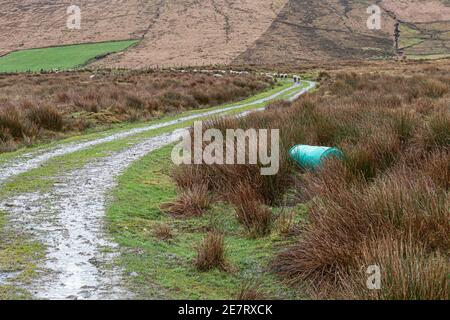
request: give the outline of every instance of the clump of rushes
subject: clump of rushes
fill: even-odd
[[[447,92],[448,94],[449,89],[448,85],[444,83],[437,79],[427,79],[423,81],[422,80],[422,85],[423,95],[427,96],[431,98],[440,98],[446,94]]]
[[[178,196],[173,202],[165,203],[160,207],[169,214],[181,217],[197,217],[201,216],[210,208],[211,202],[210,197],[208,193],[208,189],[206,184],[195,184],[190,188],[182,191]]]
[[[20,138],[24,135],[26,131],[25,124],[21,120],[22,116],[18,109],[11,106],[3,108],[0,113],[0,131],[2,135],[4,140],[6,141],[7,137],[11,137],[11,139],[16,138]]]
[[[163,224],[158,224],[154,229],[154,236],[158,239],[164,241],[168,241],[172,239],[174,237],[172,228],[167,224]]]
[[[407,75],[376,74],[336,73],[314,93],[308,94],[292,104],[243,117],[213,120],[207,126],[223,131],[227,129],[257,129],[280,128],[280,169],[275,176],[263,176],[259,174],[260,165],[206,165],[185,171],[184,182],[201,178],[208,182],[210,192],[230,202],[235,208],[237,219],[252,236],[261,236],[269,233],[272,227],[292,237],[293,245],[274,257],[273,270],[285,280],[296,285],[317,288],[323,298],[333,297],[373,299],[440,299],[448,295],[448,285],[444,279],[443,259],[447,259],[450,246],[450,199],[448,195],[450,183],[450,118],[448,108],[450,93],[449,66],[440,64],[432,70],[420,65],[406,67]],[[289,149],[296,144],[337,146],[345,153],[344,161],[328,161],[321,169],[314,172],[306,172],[287,157]],[[376,264],[377,260],[393,278],[382,280],[389,284],[375,296],[357,290],[356,282],[365,287],[366,273],[364,283],[357,276],[362,266]],[[272,222],[272,215],[266,206],[279,207],[288,192],[294,196],[289,205],[306,204],[309,211],[304,223],[299,224],[297,232],[289,232],[292,217],[284,215]]]
[[[347,156],[347,166],[352,170],[355,175],[362,174],[367,179],[373,179],[380,171],[384,171],[392,165],[397,157],[401,149],[401,142],[398,136],[393,131],[388,128],[381,128],[376,130],[366,139],[362,140],[355,146],[344,149]]]
[[[436,148],[444,148],[448,150],[450,149],[450,111],[441,111],[433,114],[427,124],[425,132],[423,138],[425,148],[431,149]]]
[[[426,157],[423,163],[424,170],[425,174],[429,176],[434,182],[438,186],[445,190],[449,191],[450,187],[450,150],[447,151],[443,150],[442,151],[438,151]]]
[[[395,268],[401,263],[413,264],[415,255],[424,260],[417,267],[425,266],[432,261],[438,252],[448,252],[450,247],[449,200],[444,190],[440,190],[430,178],[416,169],[401,168],[390,174],[380,177],[370,184],[346,185],[340,177],[335,178],[341,183],[333,183],[329,181],[333,176],[327,173],[322,180],[324,185],[320,190],[316,187],[320,183],[317,176],[306,179],[316,179],[312,184],[305,183],[306,189],[310,186],[320,191],[320,197],[313,198],[309,214],[310,218],[298,243],[279,254],[273,264],[274,270],[279,274],[293,283],[300,284],[306,281],[318,286],[325,284],[346,284],[342,280],[342,275],[350,269],[357,269],[361,267],[360,260],[365,258],[370,251],[375,255],[377,251],[374,246],[366,247],[366,243],[390,242],[384,246],[394,248],[397,243],[411,243],[422,248],[421,254],[414,248],[409,251],[410,257],[405,261],[386,261],[385,267]],[[427,287],[433,281],[427,278],[427,273],[422,272],[421,279],[407,285],[411,287],[419,286],[422,280],[424,287],[416,289],[417,295],[424,294],[423,298],[428,299]],[[414,268],[405,267],[398,275],[402,277],[402,285],[415,278],[416,272]],[[395,288],[401,289],[398,284],[389,295],[394,296]],[[371,261],[376,264],[377,260],[375,256]],[[405,293],[397,292],[399,296]],[[434,273],[429,275],[435,277]]]
[[[222,271],[229,271],[231,270],[230,266],[226,260],[226,249],[225,244],[224,235],[218,231],[215,230],[208,233],[202,242],[197,248],[197,255],[195,261],[195,265],[198,270],[203,272],[212,270],[213,269],[218,269]]]
[[[267,299],[266,295],[264,294],[262,290],[261,285],[259,282],[252,282],[248,281],[243,283],[243,284],[237,293],[235,297],[235,300],[242,301],[252,301],[263,300]]]
[[[413,137],[415,129],[419,127],[420,123],[420,120],[416,114],[414,110],[402,109],[395,109],[388,114],[391,118],[391,122],[390,126],[397,135],[401,142],[404,144],[410,140]]]
[[[182,190],[192,189],[194,186],[208,183],[203,175],[203,171],[200,165],[180,165],[182,166],[177,166],[173,169],[171,174],[172,178],[178,187]]]
[[[272,213],[270,209],[262,203],[261,197],[256,194],[252,187],[244,183],[239,183],[231,193],[229,197],[235,208],[237,220],[244,226],[251,236],[257,237],[264,236],[270,233],[272,225]]]
[[[415,244],[410,241],[386,238],[365,244],[361,248],[361,256],[355,264],[355,268],[342,276],[342,290],[338,291],[337,298],[352,299],[401,300],[449,300],[448,275],[450,271],[448,261],[444,255],[438,252],[430,254],[423,246]],[[367,268],[374,265],[380,266],[380,286],[378,290],[367,290]]]
[[[48,130],[56,131],[60,131],[63,129],[64,123],[62,115],[58,112],[55,108],[47,106],[43,106],[39,107],[32,107],[27,110],[27,117],[30,121],[32,123],[38,127],[38,128],[42,128]]]

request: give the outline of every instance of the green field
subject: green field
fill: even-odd
[[[62,70],[73,69],[82,66],[95,57],[110,53],[123,51],[138,41],[136,40],[126,40],[122,41],[118,41],[73,45],[56,47],[32,49],[13,52],[0,58],[0,72],[10,73],[13,72],[25,72],[29,71],[36,72],[43,70],[47,71],[57,69]]]

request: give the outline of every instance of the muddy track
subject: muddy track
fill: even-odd
[[[45,245],[47,250],[45,264],[41,269],[41,274],[34,282],[25,286],[37,299],[122,299],[133,298],[132,294],[125,289],[122,278],[123,271],[114,266],[114,259],[120,252],[106,231],[104,217],[109,195],[115,186],[117,178],[135,161],[153,151],[176,141],[181,137],[175,131],[142,140],[132,146],[92,161],[82,168],[62,173],[55,177],[54,187],[49,192],[20,194],[0,202],[0,210],[8,213],[8,228],[19,233],[24,232]],[[294,85],[273,95],[250,103],[209,111],[146,127],[118,133],[96,140],[61,146],[25,155],[8,163],[0,169],[0,184],[17,175],[42,165],[52,158],[92,147],[99,144],[128,137],[138,133],[205,116],[270,101],[296,87],[300,89],[289,94],[287,99],[292,100],[314,87],[315,83],[309,83],[309,87],[301,90],[299,85]],[[8,279],[0,273],[0,278],[5,283]]]
[[[89,164],[81,169],[66,173],[56,178],[56,182],[53,190],[43,194],[26,194],[10,199],[6,203],[0,204],[0,208],[8,212],[10,216],[10,226],[19,232],[22,230],[33,236],[47,246],[47,259],[44,268],[44,275],[28,288],[39,299],[120,299],[132,297],[129,293],[122,289],[120,271],[110,265],[116,254],[115,246],[106,234],[103,221],[106,205],[107,195],[115,185],[115,178],[133,162],[152,151],[175,141],[179,137],[169,134],[149,139],[130,148]]]

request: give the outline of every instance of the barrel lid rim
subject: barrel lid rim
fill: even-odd
[[[331,153],[337,157],[343,158],[344,156],[343,152],[338,148],[334,147],[330,147],[330,148],[324,151],[320,158],[322,159],[323,158],[327,156]]]
[[[301,144],[297,144],[293,146],[289,149],[289,151],[290,153],[293,149],[303,147],[315,147],[311,145]]]

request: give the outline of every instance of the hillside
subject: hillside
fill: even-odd
[[[95,63],[96,66],[139,68],[145,66],[166,66],[228,64],[263,64],[294,63],[303,61],[360,58],[377,58],[392,55],[394,15],[400,19],[402,35],[400,45],[411,58],[447,56],[450,52],[450,1],[446,0],[379,0],[375,1],[355,0],[185,0],[133,0],[59,1],[55,3],[44,0],[25,0],[20,2],[9,0],[0,0],[1,11],[0,16],[0,55],[16,50],[67,44],[129,39],[141,39],[140,44],[123,53],[113,55]],[[369,30],[366,25],[368,6],[374,2],[383,8],[382,29],[377,31]],[[82,12],[82,30],[66,30],[66,8],[72,4],[80,5]]]
[[[406,54],[415,58],[422,56],[441,55],[449,54],[450,8],[444,2],[432,1],[399,1],[385,0],[376,2],[382,9],[382,30],[369,30],[366,25],[368,16],[366,11],[371,2],[358,0],[326,0],[322,1],[308,0],[290,0],[283,9],[269,29],[249,48],[235,59],[234,63],[242,64],[255,62],[272,64],[278,62],[293,63],[305,60],[320,60],[358,58],[378,58],[392,55],[393,50],[394,16],[401,21],[401,30],[400,47],[404,49]]]
[[[63,45],[139,38],[144,34],[148,19],[153,15],[154,5],[142,6],[145,1],[135,0],[97,0],[93,1],[89,0],[76,1],[64,0],[57,1],[35,0],[16,1],[12,0],[0,0],[1,11],[0,16],[0,55],[12,51],[33,48]],[[67,17],[66,10],[72,4],[80,5],[82,12],[82,21],[81,30],[69,30],[66,26]]]

